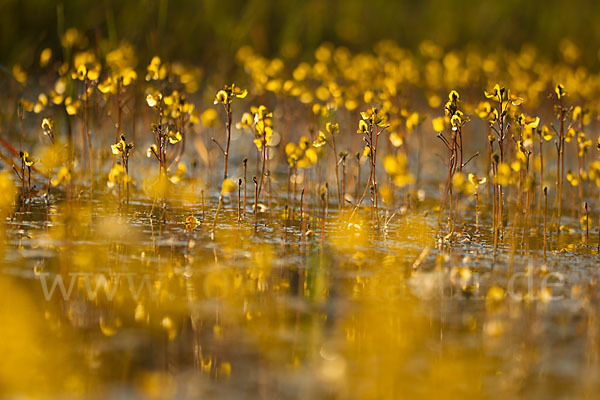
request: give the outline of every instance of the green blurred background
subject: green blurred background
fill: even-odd
[[[379,39],[394,39],[401,45],[414,49],[423,39],[430,39],[447,49],[474,43],[492,50],[497,47],[517,48],[526,43],[535,44],[547,57],[556,57],[559,39],[569,38],[581,49],[581,63],[598,65],[598,50],[595,43],[600,43],[600,24],[595,23],[600,15],[600,2],[589,0],[563,0],[525,1],[521,0],[483,1],[459,0],[450,1],[432,0],[399,1],[381,0],[147,0],[136,1],[116,0],[77,0],[67,1],[45,0],[0,0],[0,61],[4,66],[19,62],[25,67],[35,64],[40,50],[46,47],[60,48],[58,34],[70,27],[76,27],[86,33],[97,45],[101,37],[107,38],[109,46],[125,39],[133,43],[143,59],[158,54],[167,58],[201,63],[210,70],[211,61],[232,57],[233,52],[242,45],[250,44],[264,55],[292,57],[310,54],[317,45],[324,41],[345,45],[354,50],[367,49]]]

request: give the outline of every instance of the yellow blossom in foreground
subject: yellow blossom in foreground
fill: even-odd
[[[10,211],[15,198],[16,192],[12,175],[9,171],[2,171],[0,174],[0,215],[9,211]]]

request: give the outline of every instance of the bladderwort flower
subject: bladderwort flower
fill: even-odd
[[[445,188],[441,199],[438,225],[441,221],[445,203],[449,202],[448,227],[451,235],[454,224],[453,214],[454,210],[453,203],[453,184],[456,173],[462,174],[462,170],[466,163],[463,160],[463,134],[462,129],[468,119],[459,108],[460,100],[459,94],[456,90],[452,90],[448,96],[448,100],[444,107],[445,119],[439,123],[439,128],[445,128],[437,133],[437,137],[441,140],[448,150],[448,170]],[[445,132],[447,125],[451,128],[449,132]],[[449,124],[445,123],[447,118]],[[446,133],[449,135],[447,138]]]
[[[233,99],[236,98],[242,99],[246,97],[249,92],[240,88],[234,84],[229,85],[231,86],[226,85],[215,94],[214,104],[222,104],[226,113],[226,130],[227,136],[225,150],[220,147],[224,156],[224,179],[227,179],[228,175],[228,162],[230,146],[231,136],[232,110],[231,107]]]
[[[129,202],[129,184],[131,180],[129,178],[129,161],[130,153],[134,147],[134,143],[126,143],[125,135],[121,134],[120,139],[117,143],[111,145],[111,150],[114,155],[121,155],[121,162],[127,179],[123,179],[119,182],[124,186],[124,190],[126,195],[126,204],[130,203]],[[121,193],[121,191],[119,187],[119,197]]]
[[[31,169],[36,162],[36,161],[28,152],[24,151],[19,151],[19,157],[21,161],[21,166],[20,173],[13,164],[13,169],[17,176],[21,182],[22,190],[22,201],[24,206],[28,193],[31,193]],[[27,182],[28,182],[26,191],[25,184],[25,170],[26,166],[28,173]]]
[[[349,218],[349,223],[364,199],[370,188],[372,191],[372,201],[373,227],[375,227],[375,221],[379,222],[378,209],[378,192],[376,176],[376,168],[377,146],[380,134],[389,127],[388,120],[385,114],[376,107],[372,107],[366,111],[360,113],[361,118],[359,122],[357,133],[362,134],[365,145],[365,155],[369,157],[370,163],[370,175],[363,193],[354,208]]]
[[[87,155],[88,159],[91,189],[92,194],[95,180],[94,169],[94,163],[93,140],[89,125],[89,105],[90,97],[93,93],[93,89],[97,83],[101,72],[101,66],[93,52],[90,50],[75,54],[73,61],[74,68],[71,72],[71,79],[74,81],[81,81],[83,84],[82,102],[83,101],[82,119],[87,143],[88,154]],[[85,154],[82,154],[82,166],[84,163]],[[72,111],[77,111],[73,109]]]
[[[33,157],[31,157],[29,153],[25,151],[24,152],[20,152],[20,157],[23,162],[24,162],[25,166],[30,167],[34,165],[36,161]]]
[[[53,144],[54,141],[55,134],[54,127],[54,121],[50,118],[44,118],[41,125],[44,135],[48,136]]]
[[[552,221],[554,222],[554,217],[557,216],[557,235],[559,235],[562,215],[562,195],[565,177],[565,143],[567,140],[568,127],[566,126],[568,115],[571,111],[571,109],[564,106],[564,98],[568,95],[562,83],[557,83],[554,89],[554,93],[556,97],[556,102],[554,107],[554,111],[559,122],[557,149],[557,159],[558,157],[556,176],[557,176],[554,206],[556,214],[553,213]]]
[[[56,175],[56,177],[52,179],[52,186],[56,187],[57,186],[67,183],[71,181],[71,172],[69,168],[65,166],[62,166]]]
[[[334,166],[338,199],[338,207],[340,214],[343,212],[344,202],[339,175],[339,169],[338,167],[341,161],[341,154],[337,153],[336,138],[339,134],[339,124],[337,123],[327,122],[325,126],[325,130],[331,139],[330,140],[324,132],[320,130],[317,138],[313,144],[314,147],[320,147],[326,144],[329,144],[334,156]]]
[[[262,165],[257,194],[257,199],[259,198],[262,190],[265,174],[268,170],[267,164],[269,159],[268,153],[268,148],[271,144],[271,140],[273,135],[272,120],[273,113],[267,110],[266,106],[262,105],[256,107],[251,107],[250,110],[253,117],[254,143],[257,149],[257,157],[259,157]]]

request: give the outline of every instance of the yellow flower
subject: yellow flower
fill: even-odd
[[[217,111],[212,108],[208,108],[200,115],[200,119],[202,123],[205,127],[211,127],[215,125],[217,120]]]
[[[510,166],[506,163],[500,163],[498,166],[498,171],[495,183],[499,184],[503,186],[508,186],[513,180],[513,178]]]
[[[107,186],[111,188],[120,183],[129,181],[123,166],[120,164],[115,164],[109,173],[108,177]]]
[[[543,125],[541,131],[542,138],[546,141],[549,141],[554,137],[555,133],[554,131],[550,129],[545,125]]]
[[[331,134],[335,134],[339,133],[339,124],[337,123],[332,123],[328,122],[326,125],[326,131]]]
[[[237,185],[230,179],[226,179],[223,181],[221,194],[227,194],[233,192],[234,192],[237,187]]]
[[[82,64],[77,68],[76,75],[76,79],[80,80],[84,80],[87,74],[87,69],[85,65],[83,64]]]
[[[54,128],[54,124],[52,119],[50,118],[44,118],[42,122],[41,126],[43,130],[46,135],[51,132]]]
[[[158,102],[162,100],[162,94],[160,93],[156,93],[154,94],[148,94],[146,98],[146,101],[149,107],[154,108],[158,103]]]
[[[459,192],[464,192],[468,194],[471,194],[469,190],[473,188],[466,185],[467,181],[464,174],[461,172],[457,172],[452,178],[452,185],[455,190]]]
[[[461,117],[457,114],[454,114],[451,119],[451,123],[453,130],[455,130],[462,125],[462,121]]]
[[[116,93],[116,87],[115,83],[112,78],[112,77],[108,76],[107,79],[102,82],[100,82],[97,86],[101,93],[105,94],[110,93]]]
[[[576,121],[580,119],[583,114],[583,111],[581,106],[577,106],[573,108],[572,117],[573,121]]]
[[[387,173],[393,177],[394,184],[399,187],[403,187],[414,183],[414,176],[407,171],[407,161],[406,156],[402,153],[398,153],[398,156],[389,155],[385,157],[384,162],[384,167]]]
[[[396,132],[392,132],[389,136],[389,139],[391,143],[394,147],[399,147],[403,145],[404,143],[404,139],[400,134]]]
[[[308,137],[304,136],[302,136],[299,141],[299,146],[301,150],[307,150],[310,146],[311,143]]]
[[[479,178],[475,175],[471,173],[469,173],[468,178],[468,180],[471,184],[476,189],[487,181],[487,178]]]
[[[96,81],[99,78],[101,70],[100,65],[101,64],[95,64],[88,70],[87,74],[87,78],[92,81]]]
[[[416,112],[413,112],[407,117],[406,122],[406,127],[409,132],[412,132],[418,125],[421,121],[421,119],[420,115]]]
[[[319,131],[319,133],[317,139],[313,142],[313,146],[317,148],[321,147],[327,143],[327,139],[325,134],[323,131]]]
[[[151,61],[147,68],[147,71],[146,80],[154,80],[161,79],[161,73],[164,72],[166,76],[166,69],[162,68],[161,67],[161,60],[158,56],[154,56]]]
[[[13,76],[17,82],[23,84],[26,82],[27,78],[27,74],[19,64],[17,64],[13,66],[12,70]]]
[[[71,171],[66,167],[61,167],[61,168],[56,175],[56,176],[57,177],[52,179],[52,186],[57,186],[61,184],[61,183],[70,182],[71,180]]]
[[[175,144],[182,140],[182,136],[180,132],[174,132],[171,130],[170,129],[167,135],[168,135],[168,139],[171,144]]]
[[[119,143],[111,145],[111,148],[113,155],[117,155],[122,153],[123,149],[120,142]]]
[[[539,124],[540,120],[539,117],[533,117],[527,116],[521,113],[517,119],[517,123],[522,126],[524,127],[537,128]]]
[[[229,99],[227,92],[224,90],[219,90],[216,95],[214,102],[214,104],[216,104],[220,103],[225,104],[228,102],[228,97]]]
[[[261,139],[254,139],[253,142],[256,146],[259,151],[263,149],[263,140]]]
[[[250,113],[246,112],[242,115],[241,121],[236,124],[236,128],[239,129],[245,129],[250,127],[253,121],[253,117]]]
[[[152,144],[147,150],[147,154],[146,152],[147,157],[151,157],[153,153],[157,158],[158,156],[158,151],[157,146],[156,144]]]
[[[35,159],[30,156],[28,152],[20,152],[20,157],[26,166],[30,167],[34,165],[36,161]]]
[[[0,214],[11,209],[16,193],[13,179],[11,174],[7,171],[2,171],[0,174]]]
[[[589,176],[590,180],[594,181],[596,185],[596,186],[600,187],[600,161],[594,161],[590,164],[589,169]]]
[[[359,127],[357,131],[357,133],[363,134],[368,133],[369,129],[369,127],[367,123],[363,120],[360,120],[359,123]]]
[[[294,143],[290,141],[285,147],[285,152],[287,156],[287,160],[289,165],[292,167],[294,166],[302,155],[302,149]]]
[[[180,182],[184,179],[187,172],[187,168],[185,164],[183,162],[179,162],[177,166],[177,168],[174,173],[169,179],[173,184],[176,184]]]
[[[575,135],[575,129],[572,127],[570,127],[565,134],[565,140],[566,142],[570,142]]]
[[[48,65],[52,57],[52,50],[49,48],[45,48],[40,54],[40,66],[43,68]]]
[[[496,122],[498,117],[498,113],[496,109],[492,107],[488,101],[483,101],[485,102],[480,102],[478,106],[475,110],[475,112],[478,116],[480,118],[487,122],[492,123]]]
[[[314,103],[312,107],[312,111],[314,115],[318,115],[325,116],[327,113],[327,108],[321,105],[322,104]]]
[[[246,90],[244,90],[238,87],[234,84],[230,86],[226,86],[222,89],[218,91],[215,97],[214,104],[218,104],[219,103],[224,104],[228,104],[234,97],[239,98],[245,98],[249,92]]]
[[[124,154],[128,155],[130,150],[134,147],[133,143],[131,143],[127,144],[125,140],[125,136],[121,134],[119,142],[116,143],[111,145],[111,150],[114,155],[123,154]]]
[[[317,162],[318,156],[318,155],[315,149],[311,147],[312,148],[308,148],[305,152],[305,157],[304,157],[308,164],[309,165],[315,164]]]
[[[248,91],[244,89],[242,89],[238,87],[234,84],[232,84],[231,87],[231,91],[233,96],[242,99],[246,97],[248,93]]]
[[[370,146],[366,144],[363,150],[363,156],[366,157],[370,157],[372,153],[372,150]]]
[[[33,109],[34,113],[38,114],[45,108],[48,103],[48,98],[45,93],[41,93],[38,95],[38,99]]]
[[[70,96],[66,98],[64,102],[66,111],[68,115],[76,115],[82,103],[78,100],[74,101],[73,100]]]
[[[33,111],[34,105],[29,101],[25,99],[21,99],[20,102],[20,104],[24,111],[30,112]]]
[[[563,85],[559,83],[559,84],[556,85],[555,90],[556,95],[559,100],[567,94],[565,90]]]
[[[446,117],[437,117],[432,120],[432,125],[435,132],[441,132],[445,130],[448,122]]]
[[[567,181],[573,186],[578,186],[579,184],[579,177],[569,169],[566,174]]]
[[[457,91],[456,90],[452,90],[449,94],[449,96],[448,96],[450,101],[455,102],[459,100],[459,95]]]
[[[498,84],[495,84],[494,88],[489,92],[484,90],[484,94],[486,98],[494,98],[494,99],[499,101],[504,97],[505,89]]]
[[[129,86],[133,81],[137,80],[137,75],[136,71],[130,68],[128,68],[122,72],[122,81],[124,86]]]

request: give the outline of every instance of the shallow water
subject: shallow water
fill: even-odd
[[[381,211],[382,224],[373,230],[369,208],[359,211],[348,226],[349,206],[340,218],[336,204],[329,204],[324,227],[322,204],[311,204],[306,230],[295,207],[293,218],[284,218],[283,198],[254,218],[249,204],[243,221],[237,221],[237,196],[226,201],[213,232],[216,198],[183,204],[173,203],[151,215],[152,201],[135,194],[126,212],[97,193],[94,200],[86,198],[66,203],[55,197],[50,208],[38,198],[7,222],[0,273],[1,306],[0,351],[5,355],[0,370],[1,393],[8,396],[107,398],[202,398],[225,397],[256,398],[425,398],[440,397],[501,398],[508,397],[547,398],[594,397],[600,387],[599,352],[598,256],[593,245],[586,245],[576,218],[565,218],[559,241],[549,232],[548,253],[544,262],[542,226],[535,212],[526,228],[519,227],[515,241],[510,221],[494,259],[489,213],[484,207],[477,233],[472,200],[462,199],[456,233],[441,243],[434,200],[426,199],[393,212]],[[187,215],[196,215],[199,225],[185,227]],[[589,239],[590,244],[599,238],[592,228]]]

